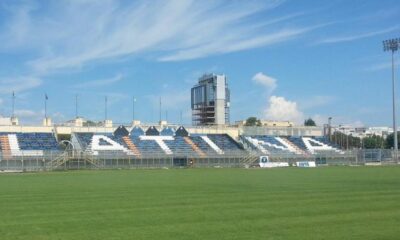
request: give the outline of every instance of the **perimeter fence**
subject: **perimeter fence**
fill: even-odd
[[[204,156],[179,154],[150,154],[137,156],[124,154],[117,152],[108,151],[95,154],[82,151],[49,151],[34,155],[21,152],[16,155],[8,153],[0,152],[0,171],[42,171],[61,170],[84,169],[120,169],[161,168],[173,168],[188,167],[197,168],[220,167],[257,167],[260,157],[267,155],[257,152],[240,151],[234,152],[226,152],[222,154],[212,153],[205,153]],[[398,164],[399,160],[394,158],[394,151],[382,149],[373,149],[371,150],[361,150],[321,152],[310,154],[299,155],[290,153],[286,154],[274,154],[268,155],[271,162],[288,162],[291,166],[300,161],[315,161],[317,165],[323,166],[338,165],[375,165]]]

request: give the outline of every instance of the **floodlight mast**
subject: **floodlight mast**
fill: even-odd
[[[400,43],[400,38],[396,38],[398,39],[392,39],[383,41],[384,52],[385,51],[391,51],[392,55],[392,90],[393,120],[393,124],[394,148],[394,158],[397,163],[398,160],[398,140],[397,133],[396,112],[396,93],[395,88],[396,90],[395,75],[395,64],[394,55],[396,51],[398,51]]]

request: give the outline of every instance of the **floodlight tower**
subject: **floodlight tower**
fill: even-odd
[[[395,161],[398,161],[398,142],[397,133],[396,112],[396,101],[395,103],[396,98],[395,83],[395,68],[394,55],[396,51],[398,51],[400,43],[400,38],[396,38],[398,39],[392,39],[383,41],[384,52],[385,51],[391,51],[392,55],[392,91],[393,111],[393,124],[394,144],[394,155]]]

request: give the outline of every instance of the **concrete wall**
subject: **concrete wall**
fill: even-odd
[[[227,134],[236,139],[238,139],[239,135],[263,135],[286,136],[323,136],[323,127],[291,127],[287,128],[277,127],[243,127],[221,126],[202,127],[190,126],[186,126],[187,132],[195,134]],[[73,132],[92,132],[111,133],[118,127],[84,127],[62,126],[49,127],[43,126],[0,126],[0,132],[54,132],[57,134],[70,134]],[[145,130],[150,126],[142,124],[142,128]],[[126,129],[131,130],[130,126]],[[177,125],[173,126],[177,128]]]
[[[38,132],[49,132],[51,133],[54,129],[53,127],[39,126],[0,126],[0,132]]]

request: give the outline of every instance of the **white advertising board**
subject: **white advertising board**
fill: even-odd
[[[296,166],[299,167],[306,167],[304,168],[312,167],[316,167],[316,166],[315,162],[311,161],[299,161],[301,162],[296,162]]]
[[[261,168],[268,168],[283,167],[287,167],[290,165],[286,162],[270,162],[268,156],[260,156],[260,160],[259,164]]]

